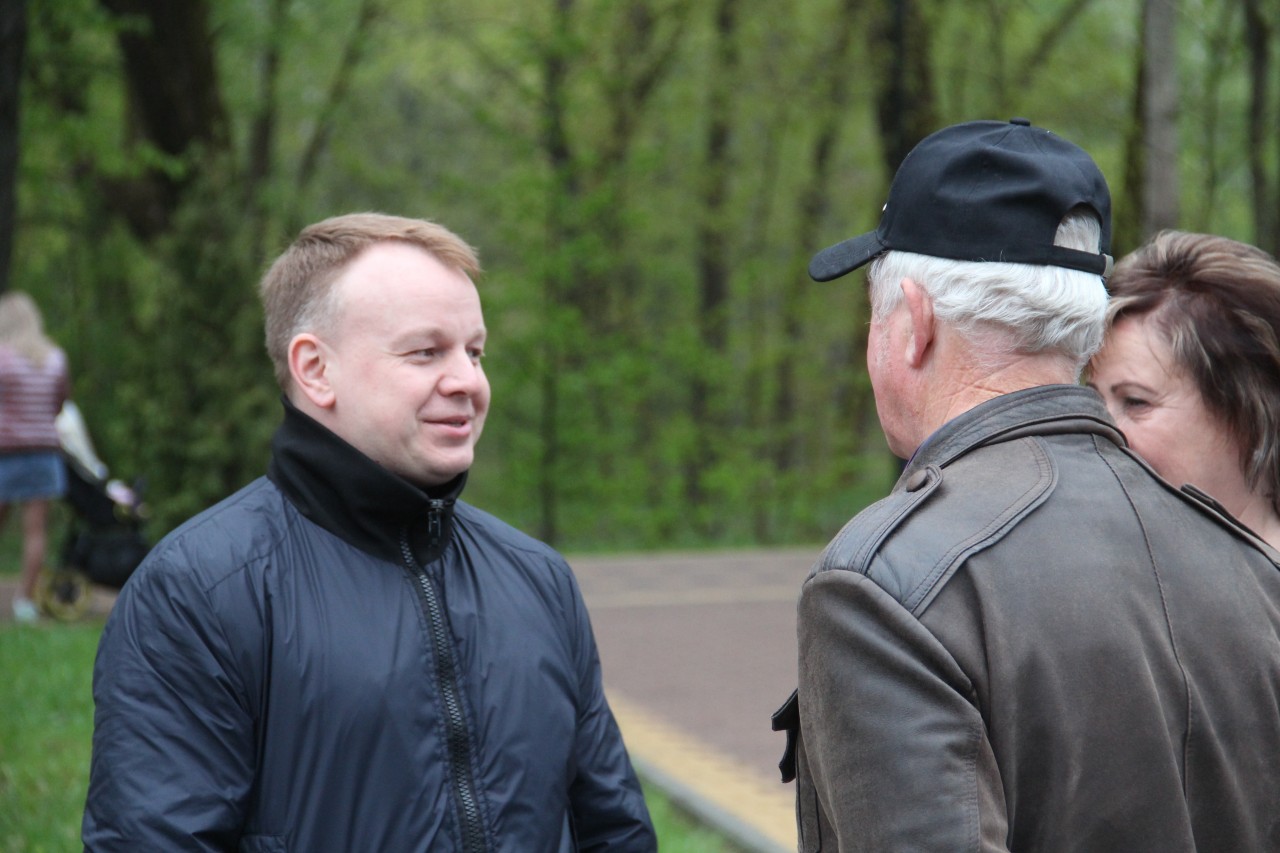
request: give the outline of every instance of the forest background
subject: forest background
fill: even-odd
[[[1115,201],[1117,257],[1163,226],[1217,232],[1276,251],[1280,244],[1280,73],[1276,72],[1280,2],[1260,0],[431,0],[0,0],[0,286],[30,291],[71,360],[75,396],[114,475],[146,478],[155,536],[262,473],[281,407],[263,347],[256,283],[265,266],[305,224],[339,213],[368,209],[438,220],[478,246],[486,271],[479,281],[490,333],[486,364],[495,398],[466,498],[567,550],[820,542],[891,483],[897,468],[881,437],[865,371],[866,293],[858,276],[818,286],[804,272],[814,250],[874,227],[894,168],[920,137],[959,120],[1024,116],[1087,148],[1109,177]]]

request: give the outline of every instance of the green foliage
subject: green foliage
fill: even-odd
[[[233,197],[216,194],[217,182],[212,174],[180,212],[173,230],[154,246],[143,246],[118,223],[89,238],[68,244],[55,279],[30,286],[45,309],[51,334],[66,347],[72,364],[73,395],[82,408],[99,452],[117,478],[144,478],[157,528],[164,530],[262,473],[278,395],[261,344],[261,318],[254,288],[258,266],[249,249],[251,237]]]
[[[272,374],[263,353],[261,315],[254,286],[258,270],[250,250],[253,236],[233,194],[219,193],[217,177],[211,174],[181,213],[162,250],[169,263],[157,285],[158,312],[141,330],[140,346],[130,347],[131,375],[151,380],[129,388],[144,416],[136,418],[138,445],[120,456],[150,478],[158,495],[172,496],[173,503],[154,502],[163,521],[181,520],[264,472],[272,421],[278,409]]]
[[[478,246],[488,272],[479,280],[491,333],[488,362],[495,402],[467,498],[566,548],[586,549],[821,541],[851,513],[889,488],[895,469],[880,439],[863,364],[866,311],[859,277],[814,286],[803,270],[811,251],[874,226],[889,178],[875,105],[894,68],[876,7],[833,0],[802,4],[782,15],[758,0],[722,5],[704,0],[440,0],[287,0],[209,4],[227,141],[162,157],[132,116],[113,20],[92,0],[31,0],[14,282],[36,295],[72,360],[76,393],[105,459],[118,475],[147,477],[157,534],[262,472],[278,409],[261,339],[255,284],[262,269],[303,224],[344,211],[376,209],[440,220]],[[1139,3],[995,1],[981,7],[928,1],[917,5],[938,121],[1025,115],[1083,144],[1101,162],[1123,210],[1139,35]],[[1231,0],[1198,0],[1181,37],[1186,97],[1183,159],[1188,226],[1251,238],[1245,144],[1248,83],[1237,10]],[[147,176],[164,176],[177,189],[163,231],[142,235],[120,217],[120,202]],[[850,35],[846,56],[831,52]]]

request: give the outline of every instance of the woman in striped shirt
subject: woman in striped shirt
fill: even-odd
[[[45,335],[39,310],[30,296],[17,290],[0,295],[0,526],[7,518],[11,505],[21,504],[23,540],[21,590],[13,602],[14,618],[29,623],[39,618],[35,602],[38,579],[46,553],[48,517],[51,502],[66,494],[66,476],[55,420],[68,394],[67,360],[64,352]]]

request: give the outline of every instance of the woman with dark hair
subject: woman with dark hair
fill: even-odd
[[[1209,495],[1271,545],[1280,549],[1280,265],[1267,253],[1252,246],[1214,235],[1165,231],[1119,262],[1111,278],[1107,336],[1103,348],[1090,363],[1090,386],[1097,390],[1133,448],[1173,485],[1191,484]]]
[[[51,502],[65,495],[67,481],[55,420],[68,394],[67,361],[64,352],[45,335],[39,310],[29,294],[13,291],[0,295],[0,526],[6,521],[12,503],[22,505],[23,550],[20,591],[13,601],[13,617],[20,622],[37,621],[36,590],[46,551],[48,518]]]

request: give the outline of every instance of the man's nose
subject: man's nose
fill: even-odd
[[[473,393],[484,382],[484,375],[478,359],[465,349],[451,353],[445,364],[444,374],[441,379],[441,390],[448,394]]]

